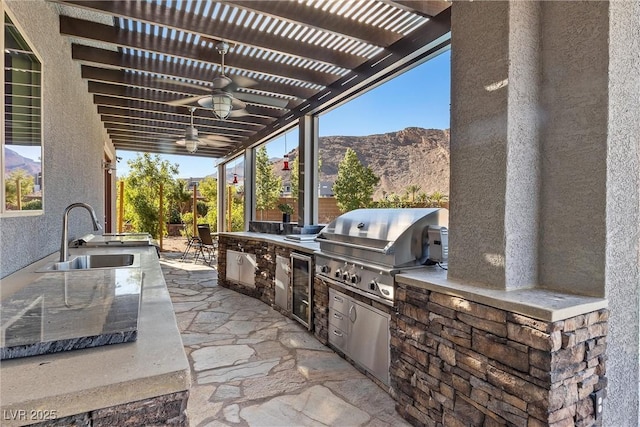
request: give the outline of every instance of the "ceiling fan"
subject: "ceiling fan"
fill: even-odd
[[[228,138],[222,136],[212,135],[207,135],[199,137],[197,128],[194,125],[194,112],[197,108],[193,106],[187,106],[190,113],[190,125],[185,128],[184,137],[181,139],[176,141],[176,144],[184,146],[189,153],[195,153],[200,145],[207,146],[224,146],[233,141]]]
[[[225,75],[225,64],[224,59],[229,49],[229,45],[225,42],[220,42],[216,45],[216,49],[221,56],[221,60],[220,73],[212,81],[212,87],[198,85],[186,82],[170,80],[171,83],[209,92],[206,94],[175,100],[168,103],[177,106],[198,103],[201,107],[212,110],[218,119],[225,119],[228,117],[237,117],[247,115],[246,106],[246,102],[266,105],[279,108],[283,108],[287,106],[288,100],[257,94],[245,92],[238,92],[237,89],[254,86],[257,82],[249,78],[241,76],[237,76],[229,77]]]

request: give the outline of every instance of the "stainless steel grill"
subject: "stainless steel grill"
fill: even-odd
[[[388,305],[394,305],[394,276],[403,269],[419,267],[429,259],[430,247],[438,246],[437,254],[446,253],[446,243],[432,237],[436,235],[447,234],[432,232],[448,226],[448,210],[439,208],[413,209],[359,209],[344,214],[337,218],[320,232],[316,239],[320,244],[320,251],[316,253],[316,275],[341,287],[366,296]]]

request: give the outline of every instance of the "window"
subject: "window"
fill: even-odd
[[[2,148],[0,156],[0,163],[2,167],[2,185],[0,191],[2,195],[2,203],[0,213],[11,215],[19,213],[42,214],[43,204],[43,191],[41,107],[42,103],[41,83],[42,79],[42,66],[41,61],[7,13],[4,13],[4,54],[3,58],[4,82]]]

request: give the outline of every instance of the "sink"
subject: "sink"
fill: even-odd
[[[55,262],[49,263],[37,272],[69,271],[78,270],[104,269],[111,268],[134,267],[139,267],[139,259],[133,254],[94,254],[92,255],[81,255],[72,257],[69,261],[61,262]]]

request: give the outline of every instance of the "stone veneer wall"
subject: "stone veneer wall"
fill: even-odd
[[[237,238],[221,235],[218,241],[218,282],[220,285],[252,297],[257,298],[287,316],[292,317],[290,312],[275,305],[275,280],[276,258],[278,255],[289,258],[292,251],[291,249],[262,241],[243,238]],[[238,244],[242,245],[245,252],[256,255],[256,261],[258,269],[255,281],[255,289],[238,283],[233,283],[226,280],[226,253],[227,249],[238,251],[239,247]]]
[[[220,267],[218,270],[218,283],[223,286],[258,299],[272,306],[275,299],[275,292],[272,275],[275,270],[275,256],[273,253],[273,245],[268,245],[267,243],[254,240],[232,238],[227,236],[219,236],[218,251],[218,263]],[[227,249],[232,250],[239,251],[239,244],[247,254],[255,254],[258,271],[255,280],[255,288],[237,283],[233,283],[226,280]]]
[[[317,277],[314,277],[313,302],[313,317],[314,327],[313,332],[317,339],[324,345],[328,345],[328,331],[329,301],[329,287],[325,282]]]
[[[80,414],[47,421],[35,424],[37,426],[54,427],[52,426],[101,427],[121,426],[119,427],[161,425],[166,426],[185,427],[189,425],[186,411],[189,391],[183,391],[115,406],[96,410]]]
[[[396,295],[398,314],[392,318],[391,335],[391,384],[399,413],[414,425],[475,426],[511,425],[532,427],[543,426],[589,426],[602,424],[594,408],[594,397],[603,397],[606,390],[605,358],[608,310],[602,310],[555,322],[546,322],[441,293],[399,284]]]

